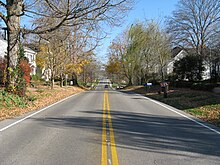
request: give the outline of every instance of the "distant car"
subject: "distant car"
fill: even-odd
[[[108,88],[108,85],[105,85],[105,88]]]

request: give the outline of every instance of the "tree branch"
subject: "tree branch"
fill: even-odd
[[[4,1],[0,1],[0,6],[3,6],[5,8],[8,6],[4,3],[2,2]]]
[[[0,13],[0,17],[5,23],[7,26],[7,19],[5,15],[1,12]]]

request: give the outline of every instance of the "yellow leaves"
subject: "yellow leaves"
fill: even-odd
[[[90,61],[85,59],[78,60],[81,62],[76,63],[70,63],[65,66],[66,72],[69,73],[74,72],[78,75],[82,73],[83,71],[84,66],[88,65],[89,63],[90,65]]]
[[[9,67],[7,68],[10,74],[13,72],[13,68]]]
[[[48,45],[44,44],[41,44],[40,47],[40,52],[37,53],[36,58],[36,62],[38,67],[42,69],[43,68],[45,67],[46,62],[49,51]]]
[[[121,63],[118,61],[114,62],[110,62],[109,64],[107,64],[106,68],[108,73],[116,74],[120,72],[121,68]]]
[[[40,53],[43,52],[47,52],[49,47],[48,46],[50,45],[46,44],[41,44],[40,47]]]
[[[74,54],[74,59],[73,56],[66,48],[65,45],[60,46],[59,43],[49,43],[45,44],[41,44],[40,46],[40,50],[41,50],[37,55],[37,60],[36,58],[37,64],[41,69],[44,68],[52,68],[54,72],[54,74],[60,75],[60,73],[71,74],[74,72],[75,73],[78,75],[82,73],[84,69],[85,66],[90,64],[91,62],[91,57],[93,54],[92,50],[91,52],[90,52],[79,54]]]
[[[72,72],[79,73],[81,70],[80,66],[77,65],[79,64],[70,63],[68,64],[66,64],[65,67],[66,73],[71,73]]]
[[[45,61],[43,57],[38,54],[37,53],[36,60],[37,66],[42,69],[45,65]]]
[[[90,61],[86,59],[79,59],[78,61],[78,65],[81,67],[83,67],[91,63],[90,62]]]

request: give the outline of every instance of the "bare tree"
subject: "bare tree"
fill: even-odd
[[[202,57],[205,56],[205,48],[207,47],[210,40],[212,38],[218,33],[220,32],[220,26],[219,28],[220,20],[220,1],[212,0],[179,0],[176,10],[173,12],[173,16],[168,18],[167,22],[168,26],[168,33],[172,34],[173,40],[177,44],[184,47],[190,47],[194,49],[196,53]]]
[[[161,31],[158,29],[155,36],[155,44],[154,42],[155,46],[154,47],[156,48],[155,52],[157,52],[156,55],[156,61],[155,61],[159,67],[159,75],[161,76],[161,80],[164,81],[165,76],[166,72],[166,68],[167,62],[171,57],[171,49],[169,37],[168,38],[167,34],[162,31]]]
[[[89,32],[84,34],[79,28],[74,27],[73,30],[69,27],[62,27],[52,32],[44,34],[39,35],[40,42],[39,40],[41,50],[38,54],[38,57],[44,61],[44,68],[51,70],[51,76],[50,78],[51,82],[51,89],[54,85],[54,79],[57,78],[61,80],[61,88],[63,85],[64,76],[69,75],[68,77],[74,79],[75,85],[77,85],[77,77],[82,71],[84,66],[89,60],[90,55],[93,49],[96,47],[97,43],[93,41],[90,40],[94,38],[88,36]]]
[[[18,56],[18,49],[20,33],[24,34],[31,33],[39,34],[48,33],[53,31],[63,26],[67,26],[86,25],[90,27],[90,29],[96,29],[100,27],[100,22],[105,22],[112,25],[116,25],[119,17],[123,17],[124,12],[129,8],[131,0],[105,0],[107,1],[99,0],[59,0],[61,1],[53,0],[7,0],[5,2],[0,0],[0,9],[1,7],[0,17],[4,22],[7,28],[8,50],[7,60],[8,62],[8,68],[13,71],[16,68]],[[30,17],[33,20],[35,20],[32,26],[21,27],[21,16],[25,16],[25,15]],[[12,77],[8,70],[7,79],[7,86],[13,85],[14,77]]]

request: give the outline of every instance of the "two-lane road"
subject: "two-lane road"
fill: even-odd
[[[129,93],[125,93],[114,91],[104,91],[100,89],[99,90],[86,92],[76,95],[39,113],[29,117],[22,121],[10,127],[6,127],[19,120],[17,119],[6,120],[0,123],[0,165],[59,165],[63,164],[68,165],[105,165],[109,164],[118,165],[185,165],[220,165],[220,138],[219,129],[206,128],[207,123],[201,123],[172,108],[154,102],[142,96]]]

